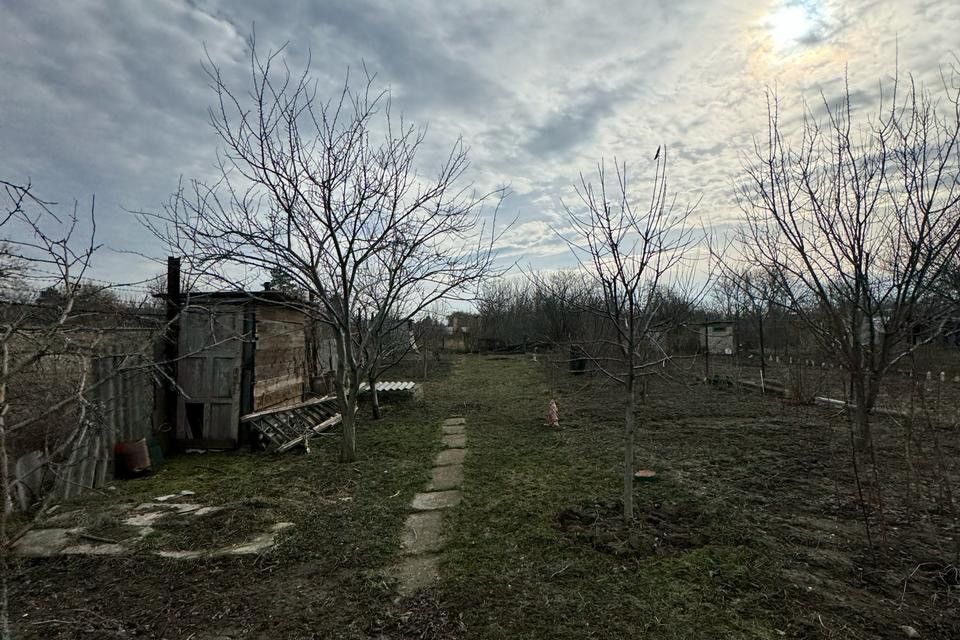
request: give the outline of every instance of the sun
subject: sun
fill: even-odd
[[[812,3],[787,3],[782,5],[768,16],[767,25],[773,43],[780,49],[790,48],[815,36],[819,30],[820,25],[819,12]]]

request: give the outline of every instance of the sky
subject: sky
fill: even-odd
[[[667,149],[669,187],[681,203],[697,203],[696,220],[713,229],[731,228],[739,217],[733,189],[754,137],[765,134],[765,89],[775,86],[788,126],[796,126],[805,104],[838,99],[847,73],[856,108],[875,111],[881,85],[898,72],[936,83],[940,68],[960,53],[960,3],[955,0],[674,0],[603,2],[428,1],[256,2],[249,0],[168,0],[100,2],[92,0],[0,0],[0,180],[32,183],[39,195],[64,207],[88,207],[95,193],[99,250],[90,275],[106,281],[130,283],[162,271],[144,256],[163,258],[163,249],[129,211],[158,211],[182,179],[214,177],[219,144],[206,114],[214,96],[201,66],[207,55],[241,92],[249,86],[248,37],[254,29],[260,52],[283,46],[291,67],[300,69],[309,54],[321,94],[333,95],[347,72],[366,65],[406,119],[430,127],[419,167],[429,173],[459,136],[469,148],[471,165],[466,177],[480,189],[509,186],[502,216],[517,221],[500,242],[502,260],[534,268],[563,268],[575,262],[555,230],[565,228],[565,205],[577,204],[571,188],[581,171],[589,175],[600,160],[625,162],[631,175],[644,176],[659,145]]]

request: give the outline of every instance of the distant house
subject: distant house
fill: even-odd
[[[733,321],[720,320],[705,322],[701,327],[699,332],[700,348],[712,354],[727,355],[732,355],[736,354],[735,325]]]
[[[309,387],[307,348],[307,319],[286,294],[276,291],[246,292],[246,291],[183,294],[179,302],[182,311],[177,320],[177,391],[175,439],[182,448],[233,448],[244,442],[247,434],[240,431],[240,415],[297,403],[303,400]]]
[[[447,316],[447,324],[444,330],[445,336],[447,336],[444,340],[444,347],[450,349],[455,349],[470,350],[470,346],[475,342],[480,326],[480,316],[473,313],[458,311]]]
[[[475,333],[480,323],[480,316],[473,313],[458,311],[447,316],[447,334],[451,335],[467,333]]]

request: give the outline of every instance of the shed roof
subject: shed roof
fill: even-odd
[[[248,291],[242,290],[227,291],[201,292],[193,291],[181,293],[177,302],[181,304],[188,302],[199,303],[206,301],[213,301],[224,303],[245,304],[249,303],[278,305],[292,307],[298,307],[304,304],[304,299],[276,290]],[[167,299],[166,294],[156,294],[158,298]]]

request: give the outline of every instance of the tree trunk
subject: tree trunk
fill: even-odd
[[[338,361],[335,378],[335,386],[342,420],[341,425],[342,429],[340,458],[340,462],[353,462],[356,457],[356,450],[355,427],[356,402],[359,384],[357,368],[353,357],[349,333],[341,330],[336,333],[336,339],[338,351]]]
[[[636,405],[635,394],[635,377],[632,371],[628,374],[627,385],[627,403],[625,419],[625,424],[623,504],[623,513],[625,522],[629,524],[633,517],[634,450],[635,412]]]
[[[866,388],[866,384],[862,374],[854,374],[852,383],[853,401],[855,406],[854,413],[857,439],[856,444],[858,450],[863,451],[867,451],[871,444],[872,437],[870,415],[872,403]]]
[[[368,383],[370,388],[372,409],[373,419],[380,419],[381,413],[379,402],[378,393],[376,386],[376,380],[373,367],[372,366],[368,376]]]
[[[351,407],[342,413],[342,432],[340,458],[340,462],[353,462],[356,458],[355,418],[355,407]]]
[[[9,604],[8,581],[11,572],[8,567],[10,550],[8,548],[8,518],[13,509],[12,498],[9,490],[10,480],[10,475],[6,436],[6,414],[7,410],[6,387],[6,380],[9,369],[9,355],[8,344],[5,339],[2,345],[2,361],[0,361],[0,413],[0,489],[3,493],[3,510],[0,514],[0,571],[2,575],[0,587],[0,639],[13,638],[9,623]]]
[[[709,379],[710,373],[710,355],[709,332],[709,327],[707,323],[704,323],[704,341],[705,349],[704,372],[705,370],[704,378],[705,380]]]
[[[760,371],[762,379],[767,379],[766,364],[766,358],[764,334],[764,327],[763,316],[762,313],[757,315],[759,338],[760,362]]]

